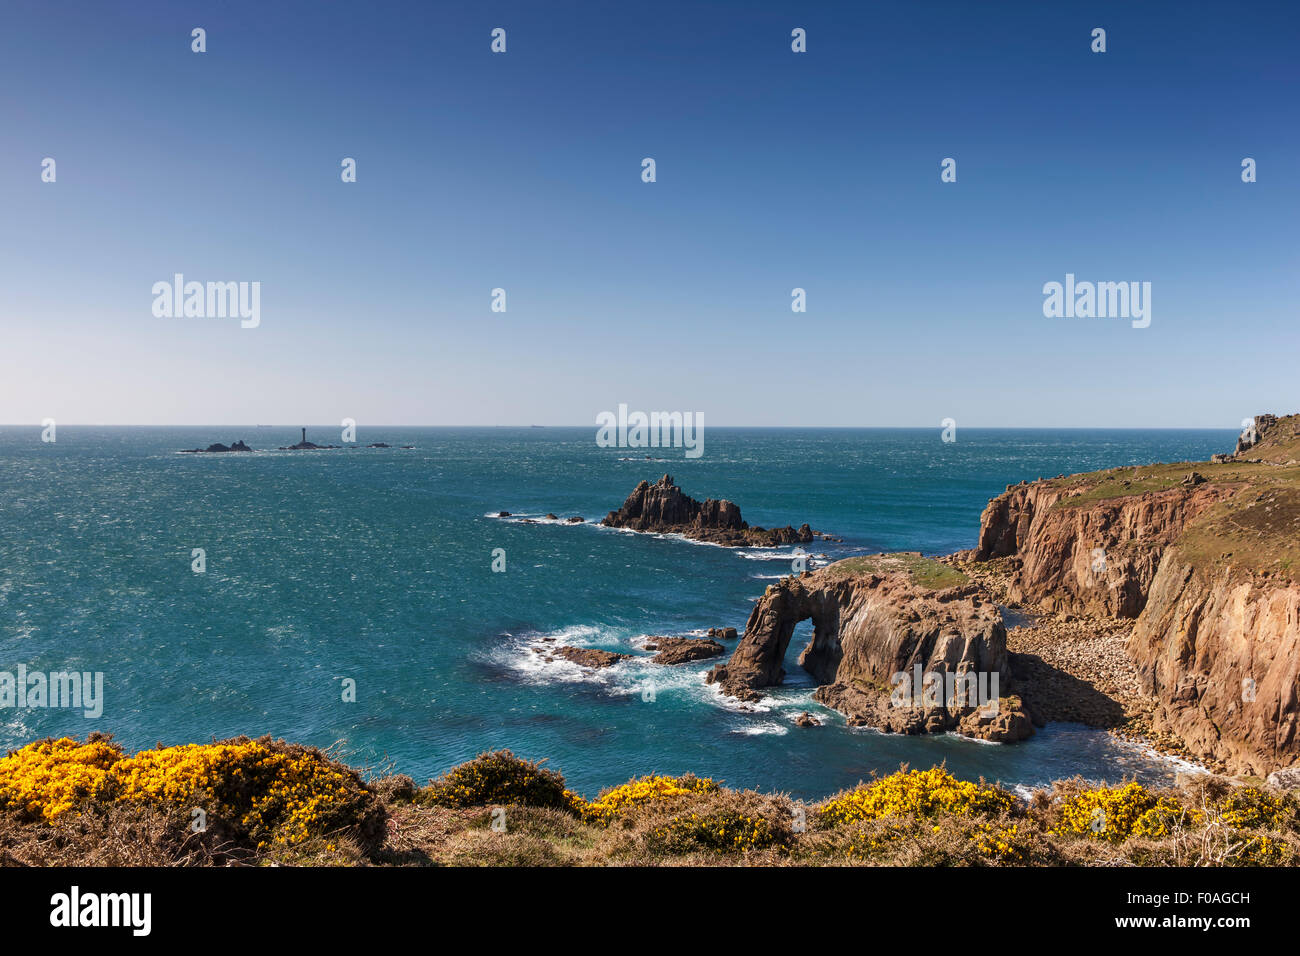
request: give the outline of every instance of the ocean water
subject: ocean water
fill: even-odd
[[[880,772],[944,762],[956,775],[1030,786],[1062,777],[1167,779],[1176,766],[1086,727],[1054,723],[1021,745],[994,745],[953,737],[896,737],[854,727],[810,701],[813,685],[795,662],[807,623],[790,643],[787,683],[750,714],[727,702],[702,680],[712,661],[666,669],[637,659],[594,673],[532,652],[543,639],[633,653],[644,635],[690,633],[714,626],[743,627],[753,600],[790,567],[790,549],[732,549],[595,527],[639,481],[670,473],[689,495],[735,500],[750,524],[810,523],[845,540],[808,548],[822,560],[885,549],[945,553],[975,545],[981,508],[1010,482],[1111,466],[1206,458],[1233,445],[1234,433],[1222,430],[959,430],[956,443],[943,443],[938,429],[708,429],[703,457],[686,460],[681,449],[633,450],[596,447],[594,428],[361,428],[358,440],[415,447],[185,456],[177,450],[243,438],[258,450],[296,442],[297,427],[59,428],[56,443],[42,443],[38,427],[0,426],[0,671],[103,671],[104,714],[96,720],[66,709],[0,708],[0,747],[13,748],[42,736],[108,731],[129,748],[265,733],[340,750],[353,765],[404,772],[422,781],[484,750],[504,747],[563,771],[572,787],[588,795],[639,774],[696,772],[739,785],[817,798]],[[501,509],[519,516],[583,515],[582,525],[489,518]],[[827,722],[822,728],[798,729],[792,719],[807,708]],[[340,442],[338,429],[309,428],[317,442]],[[193,548],[206,552],[206,573],[191,571]],[[490,570],[497,548],[505,550],[506,572]],[[356,702],[342,700],[346,679],[356,682]]]

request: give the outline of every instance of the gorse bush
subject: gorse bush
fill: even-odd
[[[988,823],[980,823],[971,831],[969,838],[977,852],[996,861],[1014,864],[1025,863],[1029,858],[1029,852],[1024,834],[1020,831],[1022,824],[1018,822],[1005,826],[1000,826]]]
[[[818,821],[823,826],[834,826],[869,819],[913,815],[929,817],[945,814],[977,814],[994,815],[1011,812],[1019,806],[1014,794],[994,786],[959,780],[947,773],[943,767],[935,767],[928,770],[901,771],[831,798],[818,809]]]
[[[771,824],[761,816],[751,816],[736,810],[719,810],[710,813],[681,815],[652,831],[647,842],[650,846],[669,853],[683,853],[700,850],[708,850],[728,853],[767,848],[777,842],[777,835]]]
[[[196,819],[204,822],[195,832],[208,832],[239,849],[254,850],[300,845],[312,838],[346,833],[371,846],[382,835],[384,810],[354,771],[314,748],[243,738],[210,744],[162,747],[128,756],[105,736],[93,735],[84,744],[70,738],[40,740],[0,759],[0,808],[26,819],[54,823],[67,814],[78,814],[91,807],[138,806],[172,813],[177,827],[188,827]]]
[[[690,775],[676,777],[653,775],[632,780],[625,784],[603,791],[596,800],[584,804],[581,809],[582,817],[589,822],[606,825],[628,809],[657,801],[696,794],[710,793],[719,789],[718,784],[709,778],[700,778]]]
[[[0,807],[17,813],[25,819],[40,819],[51,822],[85,804],[103,788],[112,768],[123,756],[122,750],[105,739],[93,737],[83,744],[70,738],[48,739],[32,743],[0,759]]]
[[[1004,865],[1271,866],[1300,863],[1300,794],[1209,777],[1158,789],[1133,782],[1109,787],[1065,780],[1023,802],[1001,787],[956,779],[943,768],[901,770],[806,807],[783,795],[728,789],[708,777],[651,775],[606,789],[590,802],[566,789],[563,775],[503,751],[482,754],[417,790],[408,776],[388,776],[367,786],[355,772],[318,749],[247,738],[126,753],[105,735],[93,734],[83,742],[68,738],[40,740],[0,758],[0,865],[186,865],[243,862],[495,865],[789,865],[996,866]],[[506,828],[486,825],[484,810],[511,805]]]
[[[515,756],[509,751],[504,750],[482,754],[472,760],[455,767],[420,791],[416,798],[423,803],[453,808],[483,807],[493,805],[517,805],[564,810],[577,814],[581,812],[583,804],[582,798],[567,790],[561,774]]]
[[[1287,802],[1285,798],[1268,794],[1256,787],[1244,787],[1229,794],[1223,803],[1221,811],[1223,822],[1228,826],[1247,829],[1282,829],[1294,815],[1295,807]]]
[[[1200,819],[1199,811],[1189,809],[1170,797],[1158,796],[1140,784],[1132,782],[1121,787],[1084,790],[1062,802],[1059,821],[1052,831],[1058,834],[1076,834],[1113,843],[1121,842],[1133,836],[1158,838],[1168,835],[1180,822],[1197,823]]]

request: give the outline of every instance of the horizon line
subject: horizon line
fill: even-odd
[[[1129,430],[1206,430],[1239,431],[1241,426],[1207,425],[1027,425],[963,425],[958,423],[956,429],[1011,430],[1035,431],[1048,430]],[[330,424],[282,425],[278,424],[166,423],[132,423],[69,422],[56,424],[61,428],[154,428],[297,429],[301,428],[336,429],[339,425]],[[880,430],[943,430],[945,425],[835,425],[813,424],[783,425],[738,425],[722,424],[704,426],[710,429],[796,430],[803,429]],[[598,425],[501,423],[493,424],[357,424],[357,428],[373,429],[392,428],[434,428],[467,429],[503,428],[538,429],[598,429]],[[0,428],[31,428],[39,430],[44,427],[41,423],[23,422],[19,423],[0,423]]]

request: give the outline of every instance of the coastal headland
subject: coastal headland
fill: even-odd
[[[1233,449],[1209,460],[1117,468],[1012,484],[985,507],[975,549],[934,559],[911,552],[850,558],[772,583],[755,605],[732,655],[706,675],[726,694],[750,702],[784,680],[783,661],[797,624],[811,619],[814,631],[798,662],[819,683],[814,698],[860,724],[899,734],[952,732],[997,742],[1019,742],[1049,721],[1075,721],[1107,729],[1224,772],[1261,777],[1300,761],[1300,416],[1260,415]],[[819,535],[809,527],[750,528],[733,502],[691,499],[666,475],[653,485],[643,480],[602,525],[630,530],[678,534],[731,547],[807,543]],[[935,694],[900,693],[899,674],[932,678]]]

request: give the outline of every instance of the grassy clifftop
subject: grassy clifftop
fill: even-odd
[[[960,571],[944,563],[924,557],[918,552],[901,552],[849,558],[835,562],[822,569],[820,573],[831,578],[847,578],[873,574],[884,575],[897,572],[906,573],[915,584],[930,590],[937,590],[969,583],[971,579]]]
[[[813,803],[781,795],[729,789],[706,777],[640,777],[587,799],[567,789],[562,774],[503,752],[484,754],[420,788],[407,776],[384,776],[362,783],[358,774],[320,750],[263,739],[163,748],[127,755],[100,734],[83,742],[67,739],[38,741],[0,759],[0,863],[33,865],[424,865],[1294,865],[1300,858],[1300,800],[1295,791],[1233,786],[1214,778],[1159,791],[1131,783],[1106,788],[1062,781],[1026,800],[999,786],[957,780],[940,768],[897,772]]]
[[[1274,420],[1266,415],[1257,442],[1231,456],[1224,454],[1219,461],[1168,463],[1110,469],[1049,479],[1042,484],[1063,493],[1052,507],[1058,510],[1080,509],[1109,504],[1121,504],[1127,499],[1150,494],[1186,492],[1208,487],[1223,492],[1227,497],[1192,520],[1171,545],[1200,572],[1212,574],[1230,567],[1234,572],[1300,582],[1300,413]]]

